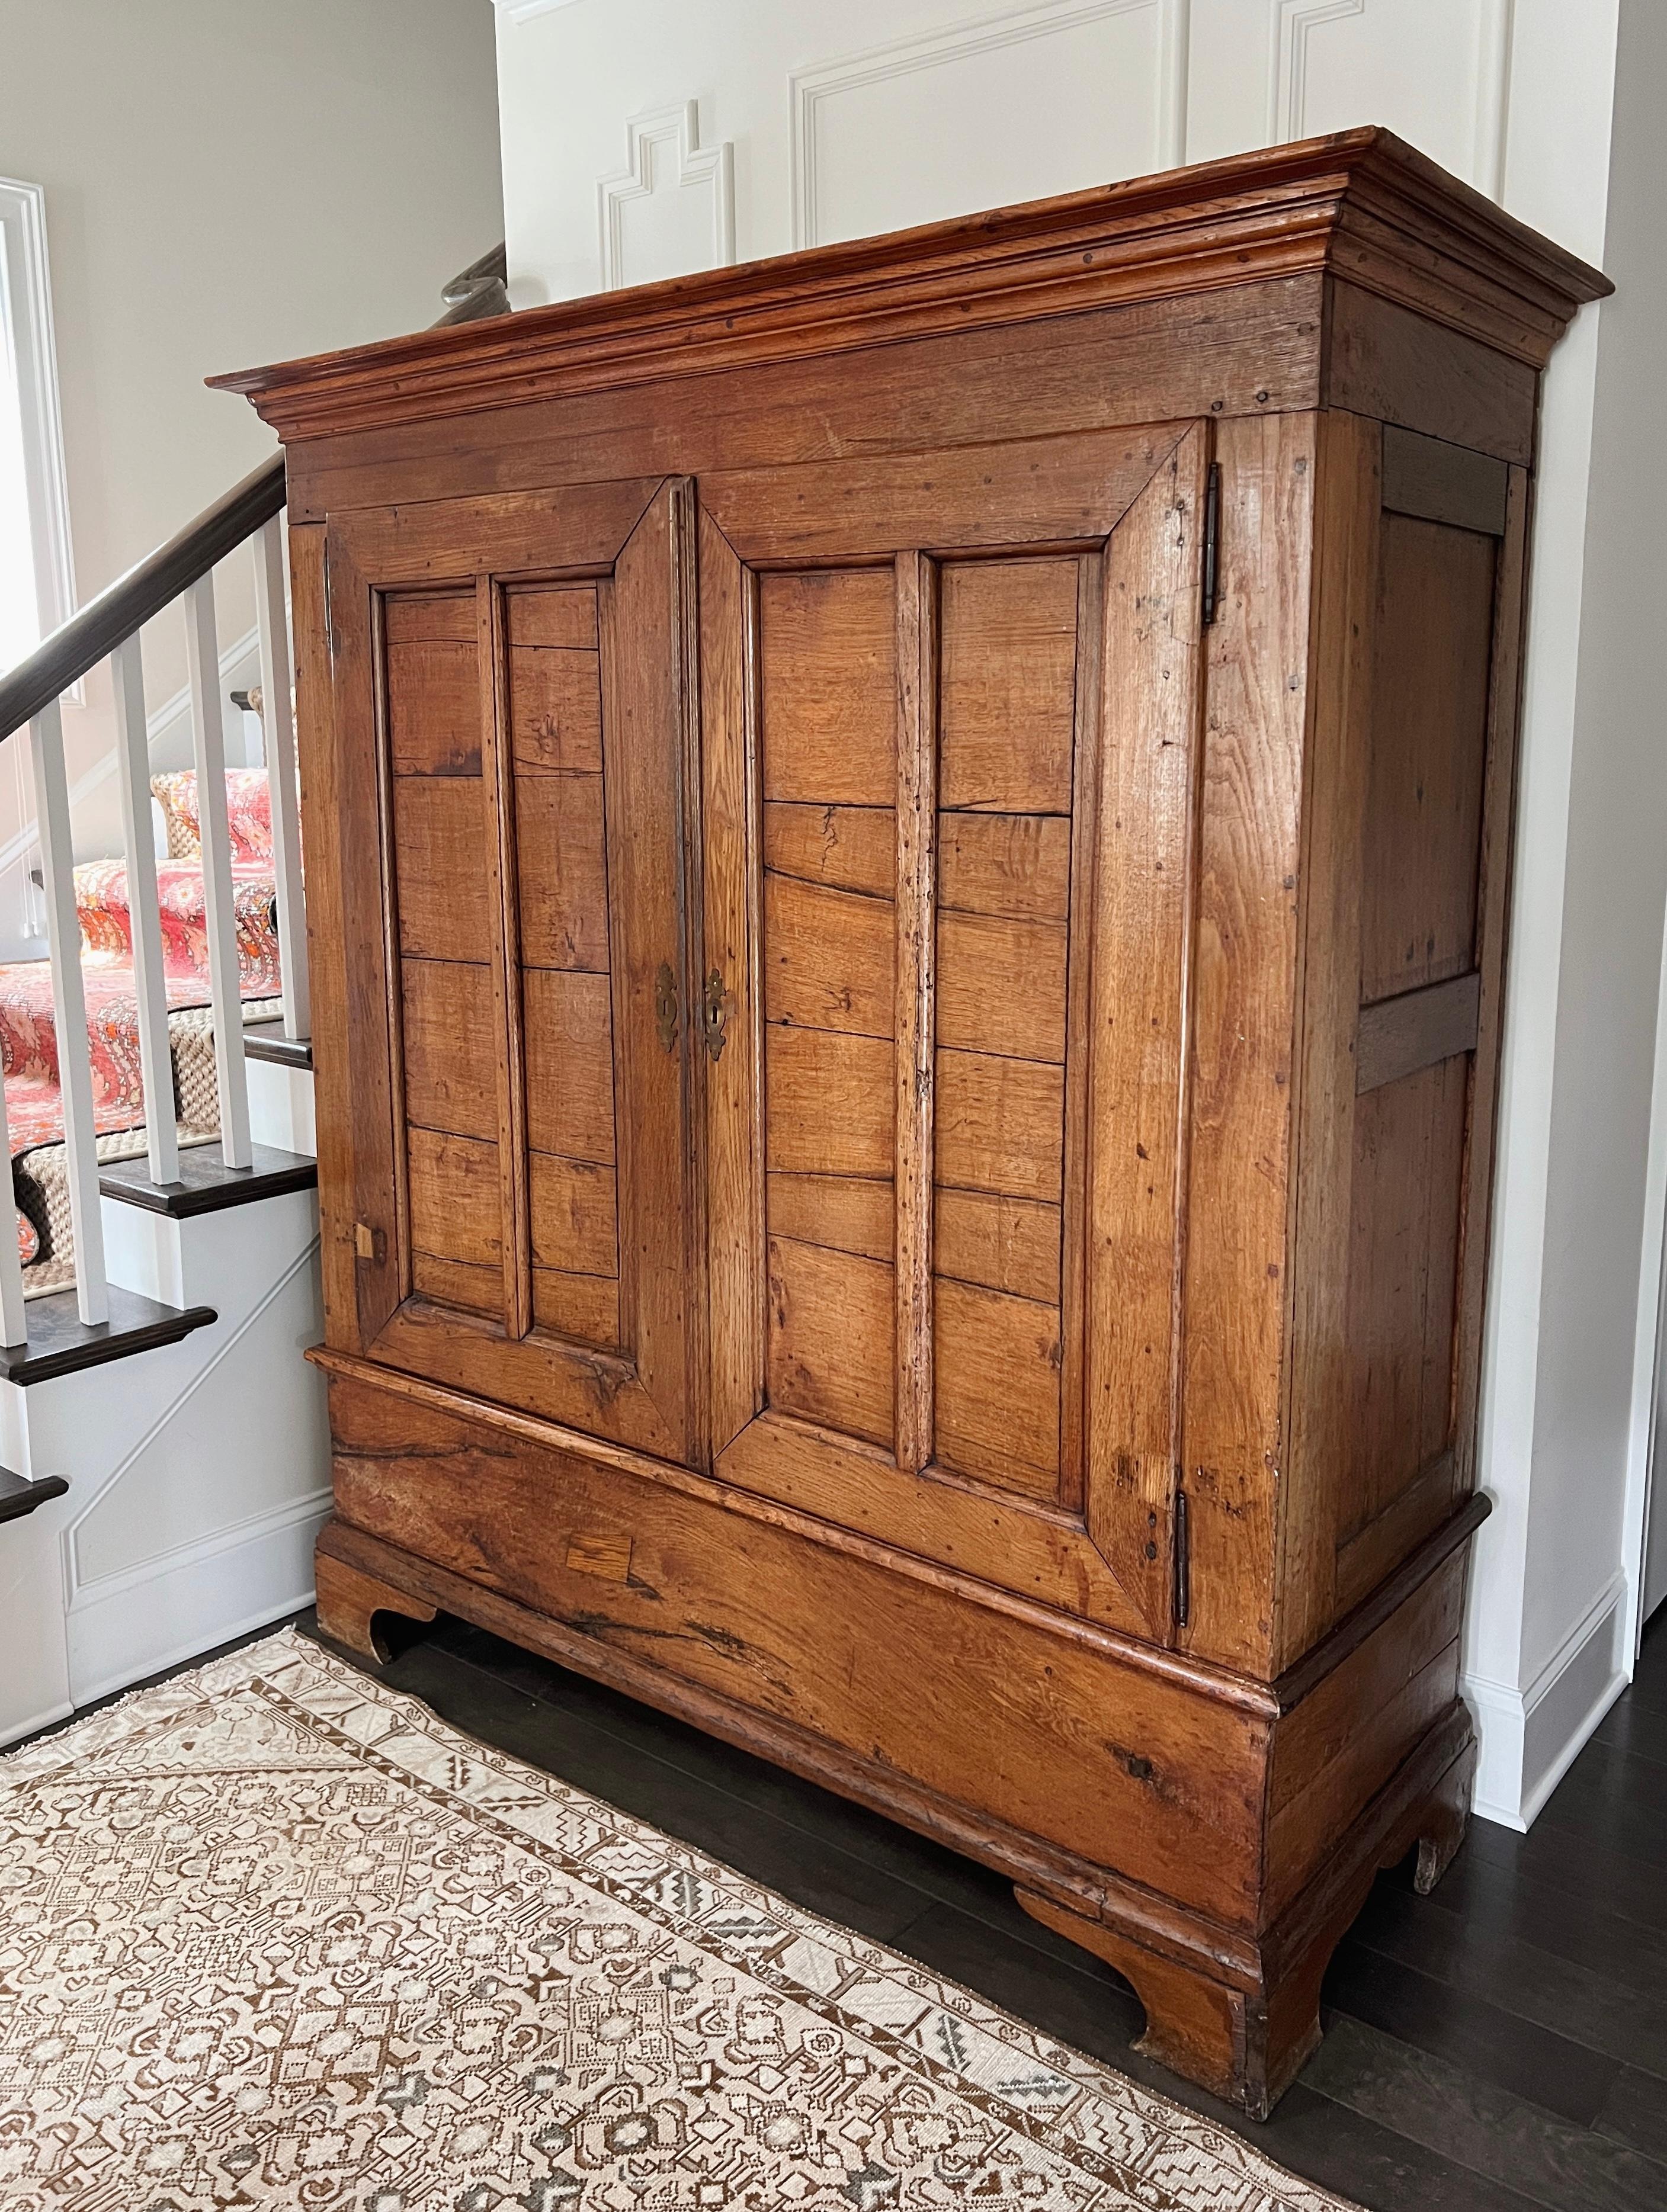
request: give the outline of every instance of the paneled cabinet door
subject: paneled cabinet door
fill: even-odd
[[[704,830],[705,1025],[713,1442],[721,1477],[899,1548],[1149,1637],[1171,1635],[1187,958],[1200,749],[1200,603],[1208,431],[1185,424],[703,477],[699,544]]]
[[[331,522],[329,549],[338,755],[361,768],[340,836],[354,1016],[355,1203],[360,1340],[374,1358],[605,1438],[678,1461],[701,1452],[700,1275],[691,1146],[685,798],[692,767],[692,496],[687,483],[650,480],[357,514]]]

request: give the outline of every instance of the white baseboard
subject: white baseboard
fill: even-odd
[[[82,1587],[68,1617],[70,1670],[82,1705],[302,1607],[313,1598],[313,1545],[330,1508],[327,1491],[296,1500],[123,1573]]]
[[[1627,1679],[1619,1648],[1627,1596],[1626,1577],[1615,1575],[1526,1689],[1475,1674],[1464,1675],[1460,1686],[1476,1719],[1479,1755],[1472,1809],[1478,1816],[1524,1833],[1624,1688]]]

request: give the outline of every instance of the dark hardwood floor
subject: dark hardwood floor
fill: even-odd
[[[1404,1868],[1382,1876],[1327,1983],[1324,2043],[1268,2123],[1256,2127],[1130,2050],[1143,2018],[1129,1987],[1106,1966],[1026,1918],[997,1876],[838,1798],[471,1627],[444,1618],[413,1636],[381,1674],[465,1731],[564,1778],[762,1881],[807,1909],[882,1941],[1167,2095],[1246,2134],[1287,2166],[1379,2212],[1667,2212],[1667,1611],[1647,1632],[1640,1673],[1525,1838],[1480,1821],[1433,1896],[1417,1899]]]

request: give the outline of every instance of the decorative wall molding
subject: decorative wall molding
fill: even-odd
[[[1269,144],[1285,143],[1307,135],[1305,121],[1309,41],[1314,31],[1324,24],[1366,15],[1366,0],[1271,0],[1269,102],[1267,130]]]
[[[492,0],[497,13],[517,24],[573,4],[575,0]]]
[[[1186,161],[1188,66],[1191,0],[1031,0],[1025,3],[794,70],[790,76],[794,245],[802,248],[824,242],[818,171],[818,125],[822,108],[843,94],[988,52],[1051,37],[1087,23],[1151,9],[1158,12],[1159,59],[1153,90],[1158,168],[1178,166]]]
[[[1600,1593],[1526,1688],[1472,1674],[1463,1675],[1460,1686],[1477,1720],[1479,1754],[1472,1808],[1477,1815],[1524,1833],[1627,1684],[1627,1675],[1620,1643],[1627,1595],[1626,1575],[1618,1572]]]
[[[1367,15],[1368,0],[1269,0],[1267,142],[1283,144],[1311,135],[1314,127],[1306,114],[1310,40],[1324,26]],[[1473,70],[1475,97],[1469,159],[1470,182],[1494,198],[1502,201],[1508,112],[1512,38],[1516,0],[1473,0],[1475,33]]]
[[[627,124],[627,167],[622,171],[598,181],[598,202],[601,283],[603,290],[617,289],[636,280],[625,270],[625,216],[631,203],[656,198],[666,186],[657,158],[658,149],[675,156],[676,170],[669,189],[709,194],[711,252],[705,267],[727,266],[735,260],[732,144],[727,140],[705,149],[700,146],[697,102],[691,101],[633,118]]]
[[[0,304],[0,349],[9,349],[15,362],[23,435],[25,478],[36,575],[40,626],[43,637],[70,617],[76,605],[67,478],[57,369],[44,190],[27,181],[0,177],[0,278],[5,295]]]

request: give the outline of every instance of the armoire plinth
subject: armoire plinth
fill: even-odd
[[[1566,323],[1606,282],[1382,131],[1366,130],[1104,189],[233,376],[286,445],[313,987],[334,1505],[317,1554],[323,1628],[371,1654],[377,1613],[462,1615],[874,1807],[1010,1875],[1025,1907],[1128,1977],[1162,2061],[1261,2114],[1315,2045],[1322,1970],[1379,1868],[1417,1847],[1427,1885],[1461,1835],[1475,1748],[1457,1682],[1475,1455],[1538,375]]]

